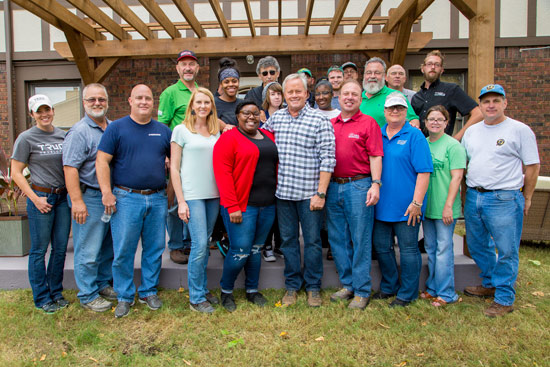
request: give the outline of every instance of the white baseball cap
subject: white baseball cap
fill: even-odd
[[[404,95],[399,92],[392,92],[392,93],[388,95],[385,101],[384,107],[386,108],[395,106],[399,105],[408,108],[408,105]]]
[[[28,106],[29,110],[36,113],[40,106],[45,105],[50,106],[48,107],[53,108],[52,102],[50,100],[46,95],[41,94],[37,94],[29,98],[28,102]]]

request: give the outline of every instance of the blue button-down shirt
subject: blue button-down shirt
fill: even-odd
[[[321,113],[306,105],[295,118],[290,115],[287,108],[276,111],[264,125],[264,128],[274,133],[279,156],[278,177],[276,197],[280,199],[297,201],[311,198],[318,190],[320,171],[333,172],[336,163],[335,156],[335,142],[334,131],[329,119]]]
[[[96,175],[95,163],[99,142],[104,132],[86,113],[85,116],[68,131],[63,146],[63,165],[73,167],[78,169],[80,182],[90,187],[99,189],[99,186]],[[110,123],[109,119],[107,122]]]

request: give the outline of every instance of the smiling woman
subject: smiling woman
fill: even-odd
[[[238,100],[237,96],[239,88],[240,73],[236,66],[236,61],[229,58],[222,58],[219,62],[220,68],[218,72],[218,79],[220,84],[218,89],[219,95],[215,97],[215,103],[217,110],[217,117],[227,124],[237,126],[238,124],[234,111]]]

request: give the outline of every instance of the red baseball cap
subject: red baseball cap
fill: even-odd
[[[179,62],[182,59],[187,57],[190,58],[195,59],[193,60],[198,61],[198,59],[193,51],[187,50],[182,50],[178,55],[177,61]]]

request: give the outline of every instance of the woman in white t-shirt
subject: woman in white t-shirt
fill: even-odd
[[[178,203],[178,214],[181,219],[188,224],[191,240],[191,249],[188,265],[188,281],[190,304],[191,310],[211,314],[214,310],[211,304],[220,302],[207,288],[207,278],[206,269],[209,255],[208,242],[219,212],[219,194],[213,171],[213,148],[220,135],[214,98],[211,92],[204,88],[197,88],[191,96],[184,121],[174,129],[171,141],[171,158],[170,169],[172,182]]]
[[[326,116],[330,119],[337,117],[341,112],[339,109],[332,107],[333,92],[333,88],[329,81],[325,80],[320,80],[315,87],[315,91],[314,95],[317,109]]]

